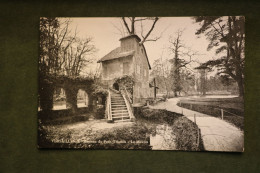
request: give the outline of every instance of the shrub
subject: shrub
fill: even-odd
[[[136,108],[135,112],[136,117],[140,119],[145,119],[145,120],[157,123],[165,123],[169,124],[173,128],[177,143],[176,143],[178,151],[179,150],[184,150],[195,151],[204,150],[204,149],[200,133],[199,134],[199,129],[197,125],[185,117],[183,115],[172,112],[170,112],[166,110],[153,109],[145,108]]]

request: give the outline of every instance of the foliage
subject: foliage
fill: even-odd
[[[39,71],[44,74],[58,71],[59,69],[57,62],[58,62],[58,52],[60,45],[60,44],[57,37],[59,28],[60,27],[60,23],[57,18],[40,18],[40,46],[39,53],[40,57],[39,58]]]
[[[84,69],[85,66],[92,62],[91,58],[96,49],[94,45],[92,45],[92,38],[87,38],[83,40],[76,37],[76,31],[74,35],[70,34],[69,27],[70,21],[67,19],[62,20],[57,18],[47,17],[40,17],[40,43],[39,70],[39,79],[40,87],[39,92],[41,108],[44,110],[51,110],[52,106],[53,90],[57,87],[61,87],[65,89],[67,105],[71,106],[74,111],[77,107],[76,100],[77,102],[77,93],[79,88],[86,90],[89,90],[89,94],[91,91],[91,86],[94,80],[90,77],[80,77],[81,73]]]
[[[225,75],[222,75],[220,76],[216,74],[215,76],[211,76],[208,80],[207,78],[207,83],[206,87],[207,91],[231,91],[233,93],[238,90],[235,80],[232,79]]]
[[[79,76],[75,76],[59,75],[51,74],[47,74],[45,75],[40,75],[40,84],[42,87],[42,84],[50,85],[54,87],[60,87],[65,88],[67,85],[67,87],[71,87],[77,89],[83,88],[81,89],[87,88],[91,88],[94,83],[94,79],[92,77],[86,76],[88,77]]]
[[[77,77],[71,76],[62,75],[48,74],[44,75],[44,76],[40,74],[40,79],[39,81],[41,86],[39,90],[40,101],[40,105],[43,110],[50,110],[52,109],[54,88],[64,88],[66,95],[67,100],[66,98],[67,105],[71,107],[75,110],[77,106],[77,93],[79,89],[81,89],[85,90],[88,94],[90,97],[92,94],[92,86],[94,83],[94,79],[90,77],[86,77],[76,76]]]
[[[125,75],[121,77],[119,77],[114,79],[115,83],[118,83],[120,87],[121,88],[125,88],[132,96],[133,92],[133,87],[135,83],[135,80],[133,76],[129,75]]]
[[[93,94],[95,96],[99,95],[103,96],[107,96],[108,94],[108,93],[107,89],[105,89],[99,85],[95,84],[94,83],[92,87],[93,89],[92,95]]]
[[[203,16],[199,16],[194,18],[196,22],[200,23],[201,27],[196,32],[197,35],[204,34],[210,42],[208,46],[209,51],[213,47],[217,48],[215,53],[221,55],[217,58],[209,61],[201,65],[211,68],[216,67],[218,70],[219,74],[223,74],[228,76],[236,81],[239,88],[239,92],[240,96],[244,96],[244,64],[245,60],[244,59],[245,33],[244,29],[245,21],[244,17],[240,16],[237,17],[233,16],[229,16],[225,17],[221,16],[213,16],[207,17]]]
[[[127,126],[112,128],[107,128],[104,130],[96,130],[92,129],[93,122],[85,122],[83,126],[86,125],[83,128],[79,126],[75,128],[66,128],[69,126],[44,126],[42,129],[45,135],[39,143],[40,147],[45,148],[81,148],[88,149],[86,148],[93,149],[152,149],[148,142],[149,138],[149,134],[151,133],[151,128],[146,126],[141,123],[137,123],[132,126]],[[138,143],[135,141],[147,141],[147,143]],[[90,141],[95,141],[92,143],[88,142]],[[48,141],[44,143],[42,141]]]
[[[80,75],[85,66],[92,62],[92,56],[94,52],[95,54],[96,49],[92,42],[92,38],[89,37],[85,39],[81,39],[76,36],[76,30],[74,35],[70,34],[69,28],[70,20],[62,20],[57,18],[45,17],[41,17],[40,20],[40,47],[39,68],[39,72],[44,75],[47,74],[74,76],[75,77]]]
[[[144,119],[150,122],[162,123],[166,123],[170,125],[173,128],[174,134],[176,137],[176,142],[177,148],[178,150],[199,151],[204,149],[203,145],[199,131],[199,129],[197,125],[185,117],[183,115],[172,112],[166,111],[168,110],[150,109],[145,108],[147,109],[140,108],[136,113],[136,117],[140,119]],[[198,136],[199,134],[200,141],[196,141],[198,140]]]

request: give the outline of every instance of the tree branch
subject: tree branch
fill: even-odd
[[[125,19],[125,17],[122,17],[123,22],[129,34],[131,34],[131,32],[127,23]]]
[[[146,40],[149,36],[153,30],[155,26],[155,25],[159,19],[157,16],[154,20],[152,27],[150,29],[144,38],[141,42],[140,44],[142,45]]]

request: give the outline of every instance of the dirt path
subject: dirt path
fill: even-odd
[[[194,122],[194,115],[196,115],[196,122],[198,126],[201,130],[201,133],[205,149],[205,150],[212,151],[217,151],[238,152],[242,152],[244,149],[244,133],[240,130],[232,125],[220,119],[204,114],[176,106],[179,100],[179,98],[173,98],[171,99],[170,99],[166,102],[158,103],[158,104],[154,106],[150,106],[151,108],[158,109],[165,109],[169,111],[179,113],[184,115],[189,119]]]

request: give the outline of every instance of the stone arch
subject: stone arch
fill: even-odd
[[[113,89],[117,90],[118,92],[119,90],[119,85],[116,81],[113,85]]]
[[[67,109],[66,104],[66,98],[65,89],[62,87],[56,87],[54,88],[53,97],[53,110],[56,110]]]
[[[81,89],[85,91],[88,95],[89,104],[88,109],[91,110],[93,109],[93,92],[94,88],[93,87],[94,81],[92,78],[88,78],[76,77],[76,78],[64,76],[58,76],[48,75],[46,76],[40,76],[39,85],[40,83],[39,94],[39,100],[40,110],[45,111],[51,111],[53,108],[53,97],[55,88],[63,88],[65,92],[66,102],[66,108],[72,110],[72,114],[77,112],[77,94],[79,89]]]
[[[85,90],[81,89],[79,89],[77,95],[77,106],[80,107],[88,107],[89,103],[89,98],[88,94]]]

